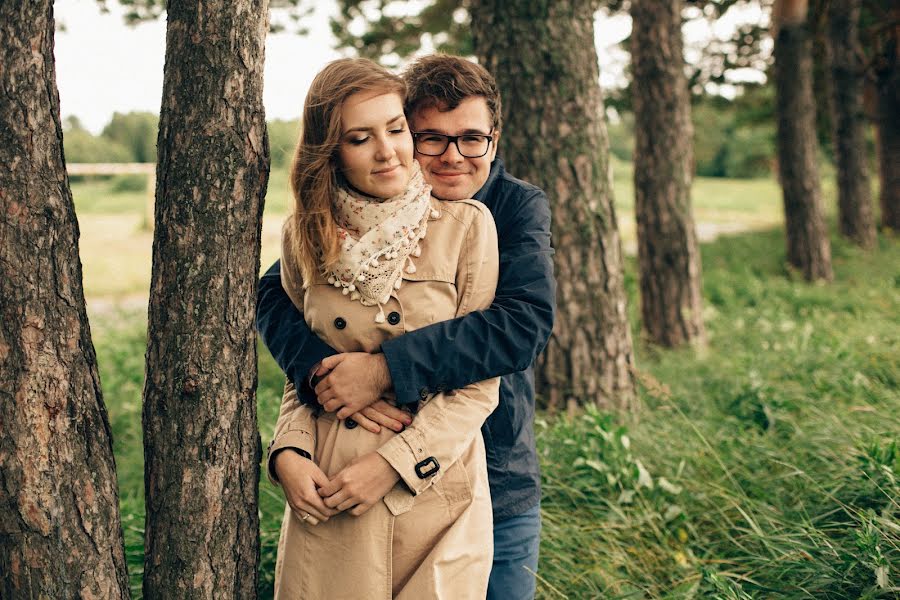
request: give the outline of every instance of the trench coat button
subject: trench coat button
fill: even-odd
[[[335,327],[336,328],[340,330],[344,329],[346,327],[347,323],[345,319],[341,317],[336,317],[333,323]]]
[[[439,471],[440,466],[436,458],[432,456],[430,456],[415,465],[415,472],[420,479],[424,479],[429,476],[430,476]]]
[[[394,311],[388,315],[387,320],[389,324],[394,325],[400,324],[401,317],[399,313]]]
[[[353,429],[357,427],[358,423],[354,420],[350,418],[349,418],[345,420],[345,425],[347,429]]]
[[[428,396],[429,392],[427,388],[424,387],[419,390],[419,396],[421,400],[425,400]]]

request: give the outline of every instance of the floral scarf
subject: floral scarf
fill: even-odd
[[[379,306],[379,312],[374,319],[381,324],[385,319],[381,305],[387,303],[393,290],[400,288],[403,268],[408,274],[416,271],[411,258],[420,256],[421,251],[419,243],[425,236],[429,218],[436,219],[441,215],[430,207],[431,186],[425,183],[418,161],[413,161],[412,176],[406,190],[396,196],[382,200],[364,196],[346,188],[341,188],[334,202],[334,211],[341,248],[338,260],[325,275],[330,284],[343,288],[343,294],[368,306]]]

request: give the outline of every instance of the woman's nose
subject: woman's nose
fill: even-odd
[[[382,161],[391,159],[396,153],[392,142],[386,138],[382,138],[377,141],[376,152],[376,159]]]

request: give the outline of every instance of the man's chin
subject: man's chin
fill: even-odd
[[[453,189],[440,189],[433,187],[432,190],[432,195],[439,200],[446,201],[455,201],[473,198],[474,192],[468,195],[465,190]]]

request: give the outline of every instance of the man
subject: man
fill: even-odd
[[[534,403],[533,361],[546,344],[552,329],[555,305],[549,205],[543,191],[508,175],[496,153],[501,130],[501,102],[495,81],[485,69],[459,57],[432,55],[413,62],[404,75],[409,88],[406,110],[415,141],[416,156],[435,197],[443,200],[478,199],[492,211],[499,236],[500,274],[495,300],[489,309],[412,331],[383,343],[381,354],[350,353],[338,355],[311,332],[281,287],[279,262],[275,263],[263,277],[259,286],[258,327],[265,343],[303,398],[375,432],[381,425],[400,430],[406,414],[378,401],[383,393],[393,390],[399,405],[415,404],[431,393],[461,388],[471,383],[502,375],[499,406],[483,426],[494,516],[494,559],[487,598],[526,599],[534,596],[540,529],[540,478],[533,431]]]

